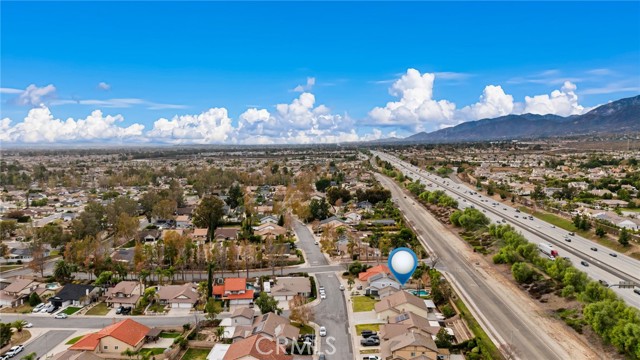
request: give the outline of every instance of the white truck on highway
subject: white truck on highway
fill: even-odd
[[[552,260],[559,256],[558,251],[554,249],[552,245],[551,244],[543,243],[539,243],[538,245],[538,249]]]

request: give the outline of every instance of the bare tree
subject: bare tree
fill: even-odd
[[[314,320],[314,313],[311,308],[307,305],[305,297],[299,295],[295,295],[292,300],[289,301],[290,315],[290,320],[295,321],[303,325],[306,325]]]

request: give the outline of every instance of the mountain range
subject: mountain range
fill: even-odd
[[[539,138],[563,136],[590,135],[619,133],[640,132],[640,95],[615,101],[600,106],[584,114],[565,117],[554,115],[538,115],[532,114],[510,115],[495,118],[464,122],[456,126],[435,131],[429,133],[421,132],[402,139],[388,139],[394,142],[458,142],[517,139],[526,138]]]

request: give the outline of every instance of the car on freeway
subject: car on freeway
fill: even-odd
[[[604,280],[601,279],[597,281],[602,285],[606,287],[608,287],[608,282],[607,282]]]
[[[576,234],[573,232],[569,232],[568,235],[573,236]]]
[[[326,328],[323,326],[321,326],[319,330],[319,335],[322,337],[326,336],[327,334]]]
[[[55,319],[65,319],[69,316],[67,314],[63,313],[59,313],[54,316]]]
[[[639,296],[640,294],[640,289],[634,289],[634,293],[638,294]]]
[[[609,255],[613,257],[617,257],[617,254],[615,253],[609,253]]]
[[[581,261],[581,265],[587,267],[590,265],[585,261],[583,261],[585,260]]]
[[[556,226],[555,225],[551,225],[552,228],[556,228]]]
[[[564,241],[569,242],[573,241],[569,238],[567,237],[566,237],[565,236]]]
[[[591,247],[590,250],[594,251],[598,251],[599,250],[595,247]]]
[[[364,338],[366,339],[361,339],[360,344],[363,346],[378,346],[380,343],[380,341],[376,339],[372,338]]]

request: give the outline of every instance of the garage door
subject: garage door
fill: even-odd
[[[187,309],[191,308],[191,304],[189,303],[178,303],[178,308],[185,308]]]

